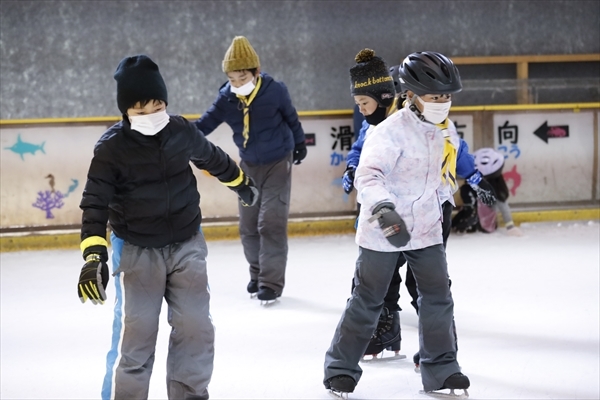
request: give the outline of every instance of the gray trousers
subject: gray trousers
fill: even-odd
[[[168,321],[172,328],[169,341],[166,382],[168,399],[209,399],[207,388],[212,375],[214,352],[214,329],[209,312],[209,292],[206,265],[207,247],[203,234],[199,232],[187,241],[160,248],[143,248],[126,243],[113,234],[111,238],[113,250],[112,258],[116,291],[115,314],[111,349],[107,356],[107,370],[102,390],[102,399],[147,399],[150,379],[153,367],[161,306],[164,297],[168,305]]]
[[[497,200],[494,206],[494,208],[496,212],[500,211],[504,222],[506,226],[507,225],[513,223],[513,220],[511,212],[507,202],[504,202]]]
[[[290,155],[275,163],[264,165],[254,165],[241,161],[240,165],[244,172],[254,180],[259,191],[259,198],[255,206],[249,207],[239,206],[240,219],[239,224],[239,230],[246,260],[249,264],[250,278],[258,281],[259,287],[263,286],[268,287],[281,294],[285,285],[285,273],[287,261],[288,248],[287,225],[288,221],[291,185],[291,174],[292,156]]]
[[[355,287],[340,320],[325,358],[325,369],[324,382],[337,375],[348,375],[358,382],[362,374],[359,362],[376,327],[390,281],[395,270],[398,257],[403,254],[410,266],[417,284],[419,312],[419,325],[420,363],[422,382],[425,391],[439,390],[449,376],[460,371],[456,358],[456,347],[453,329],[453,302],[450,290],[444,247],[440,244],[422,249],[391,253],[373,251],[360,247],[355,272]]]

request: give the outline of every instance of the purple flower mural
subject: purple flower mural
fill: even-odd
[[[65,196],[59,191],[53,192],[49,190],[44,191],[39,191],[38,196],[35,203],[32,204],[32,206],[40,209],[46,212],[46,219],[53,219],[54,215],[52,214],[51,210],[56,208],[60,209],[64,204],[63,199]]]

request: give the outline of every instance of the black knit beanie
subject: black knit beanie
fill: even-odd
[[[125,115],[128,109],[134,106],[138,101],[161,100],[168,104],[167,90],[165,83],[160,73],[157,65],[147,55],[138,55],[124,58],[119,64],[114,74],[114,78],[117,82],[117,102],[119,110]]]
[[[376,56],[374,51],[370,49],[363,49],[356,55],[355,60],[358,63],[350,69],[351,83],[351,96],[362,95],[366,95],[374,98],[381,107],[387,107],[391,105],[395,96],[395,88],[393,80],[387,67],[383,59]]]

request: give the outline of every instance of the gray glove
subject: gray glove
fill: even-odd
[[[378,204],[374,207],[372,215],[369,219],[369,223],[377,219],[385,237],[392,245],[399,248],[405,246],[410,240],[410,235],[406,228],[406,226],[400,215],[395,210],[394,204],[390,202],[383,202]]]

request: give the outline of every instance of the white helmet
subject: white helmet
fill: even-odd
[[[504,156],[500,153],[491,148],[481,148],[473,153],[474,157],[474,162],[476,167],[481,173],[485,177],[487,177],[495,174],[497,175],[501,174],[501,171],[504,164]]]

